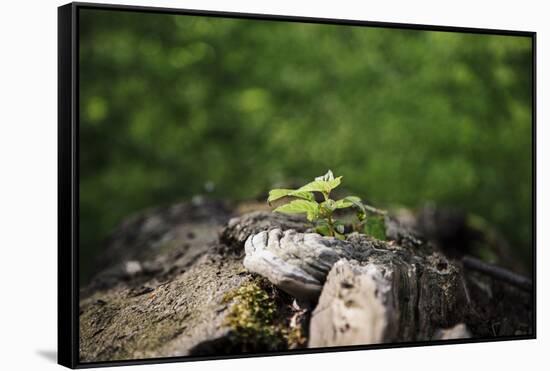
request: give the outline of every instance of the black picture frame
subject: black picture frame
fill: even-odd
[[[536,32],[415,24],[376,22],[370,21],[243,13],[137,6],[84,3],[75,2],[58,7],[58,320],[58,363],[69,368],[83,368],[109,366],[147,364],[205,360],[313,353],[437,345],[536,339],[536,187]],[[499,337],[423,342],[392,343],[384,344],[307,349],[268,353],[233,355],[159,358],[83,363],[79,362],[79,253],[78,249],[79,233],[79,38],[79,12],[83,9],[99,9],[116,11],[171,14],[244,19],[374,27],[498,35],[524,36],[530,38],[532,43],[532,173],[533,177],[532,190],[532,232],[534,244],[532,257],[533,307],[533,334],[508,337]]]

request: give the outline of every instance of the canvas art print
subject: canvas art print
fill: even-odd
[[[59,147],[59,362],[70,367],[188,360],[535,338],[534,275],[535,241],[534,226],[534,58],[535,34],[531,32],[472,29],[105,5],[69,4],[59,9]]]

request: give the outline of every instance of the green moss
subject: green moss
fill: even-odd
[[[223,301],[227,303],[232,303],[224,324],[233,330],[231,334],[232,342],[241,346],[243,352],[260,351],[275,351],[298,347],[305,344],[305,338],[302,334],[301,326],[290,327],[283,313],[277,309],[281,306],[280,299],[276,297],[276,293],[268,282],[260,277],[246,283],[225,295]]]
[[[286,333],[286,338],[289,349],[293,349],[305,347],[307,342],[307,339],[304,333],[304,330],[302,326],[298,326],[294,327],[290,327]]]

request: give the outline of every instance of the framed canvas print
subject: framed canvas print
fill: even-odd
[[[483,29],[95,4],[72,3],[59,8],[59,363],[71,368],[289,354],[535,338],[535,32]]]

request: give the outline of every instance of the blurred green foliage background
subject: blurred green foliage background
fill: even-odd
[[[266,196],[268,188],[290,182],[302,183],[331,169],[338,175],[343,175],[345,188],[379,206],[419,206],[430,200],[476,213],[498,226],[526,262],[531,257],[532,235],[531,39],[527,37],[488,35],[215,18],[98,10],[80,10],[80,217],[82,277],[86,277],[106,235],[126,216],[141,209],[187,199],[210,188],[211,196],[236,201]]]

